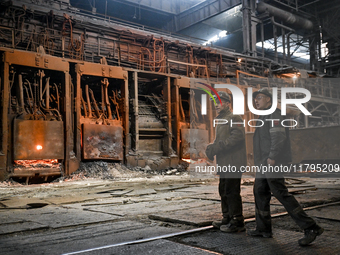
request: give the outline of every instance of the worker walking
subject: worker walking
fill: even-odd
[[[242,212],[242,201],[240,193],[241,176],[240,167],[247,164],[246,156],[245,135],[245,131],[242,118],[237,115],[233,115],[230,109],[230,96],[225,92],[220,91],[218,94],[221,98],[222,104],[218,104],[216,108],[218,115],[215,119],[223,119],[224,124],[220,124],[216,126],[216,138],[213,143],[208,145],[206,149],[206,156],[213,161],[216,154],[216,169],[221,169],[218,172],[219,176],[219,194],[221,198],[221,205],[223,218],[219,221],[214,221],[213,226],[220,229],[221,231],[229,233],[245,231],[244,222],[244,218]],[[229,166],[236,168],[238,170],[235,172],[221,171]]]
[[[251,236],[272,237],[272,230],[270,208],[271,193],[281,202],[289,214],[299,227],[304,230],[305,236],[298,241],[299,245],[306,246],[315,240],[317,236],[321,235],[324,229],[317,225],[315,221],[304,212],[301,206],[292,194],[287,191],[282,173],[257,172],[254,186],[256,226],[256,230],[248,230],[247,234]],[[291,160],[291,152],[289,134],[289,128],[281,126],[282,117],[281,112],[278,108],[270,115],[260,116],[254,135],[253,142],[254,162],[256,166],[274,166],[287,165]],[[253,97],[258,110],[263,110],[270,109],[272,104],[272,94],[268,89],[264,88],[253,93]]]

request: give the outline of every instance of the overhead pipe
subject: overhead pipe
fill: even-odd
[[[259,2],[257,5],[257,11],[260,13],[267,12],[271,15],[285,22],[286,23],[305,29],[312,29],[313,25],[312,21],[309,20],[296,15],[284,10],[278,8],[263,2]]]
[[[274,17],[271,17],[271,21],[273,25],[280,27],[289,31],[293,33],[295,32],[295,30],[291,28],[276,22],[275,21]]]

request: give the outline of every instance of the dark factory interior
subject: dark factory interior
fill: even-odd
[[[199,176],[190,184],[188,179],[199,166],[216,166],[217,158],[211,160],[206,152],[208,144],[214,143],[218,128],[214,128],[219,111],[214,108],[216,90],[226,92],[234,98],[228,101],[236,113],[236,104],[241,104],[244,110],[242,117],[245,132],[246,162],[248,167],[256,165],[255,137],[257,128],[256,121],[260,118],[253,109],[252,92],[278,88],[278,108],[287,106],[293,170],[302,169],[307,174],[290,177],[292,192],[301,195],[300,185],[314,192],[326,189],[328,180],[333,193],[322,193],[297,198],[305,207],[338,202],[340,197],[334,193],[340,189],[338,176],[340,157],[340,29],[340,0],[51,0],[0,0],[0,119],[0,189],[5,191],[0,197],[0,217],[8,217],[5,209],[11,207],[10,200],[15,194],[15,184],[25,189],[31,186],[64,183],[84,175],[84,168],[105,167],[112,170],[103,183],[88,183],[80,188],[87,194],[82,202],[91,201],[85,185],[98,187],[97,194],[105,194],[107,189],[117,199],[147,188],[148,177],[131,185],[119,179],[121,175],[154,173],[159,176],[169,175],[180,180],[160,180],[162,191],[172,192],[176,185],[190,189],[201,199],[211,200],[210,191],[218,198],[215,175],[204,181],[205,177]],[[286,250],[290,243],[289,234],[286,230],[277,234],[286,241],[270,248],[256,250],[255,254],[328,254],[340,254],[340,248],[330,239],[309,253],[305,250]],[[192,243],[204,237],[196,235],[178,240],[177,244],[184,244],[194,248],[176,247],[173,251],[201,254],[245,254],[242,248],[226,250]],[[40,250],[35,254],[71,254],[71,250],[97,254],[101,251],[84,249],[106,244],[104,242],[90,243],[82,249],[74,245],[59,251]],[[191,230],[177,224],[186,224],[186,216],[181,216],[171,223],[177,232]],[[189,225],[204,228],[196,231],[210,231],[211,220],[206,219]],[[319,182],[311,176],[319,165],[328,171]],[[143,248],[133,248],[130,253],[113,247],[107,254],[134,254]],[[144,208],[149,220],[161,221],[168,217],[150,213]],[[242,186],[254,180],[255,174],[243,175]],[[140,217],[117,209],[116,217]],[[0,228],[0,240],[14,233]],[[160,228],[159,235],[170,234],[163,225],[156,225]],[[16,254],[9,241],[6,254]],[[142,203],[129,201],[131,197],[116,203],[128,204]],[[107,180],[120,180],[116,189]],[[166,242],[177,240],[177,235],[166,237]],[[116,221],[106,217],[102,220],[114,225]],[[339,223],[339,217],[333,212],[332,220]],[[248,216],[250,224],[255,215],[255,211]],[[245,203],[254,203],[253,198],[247,197]],[[246,245],[237,239],[237,248]],[[184,193],[170,200],[187,197]],[[241,92],[242,99],[236,97],[236,90]],[[199,194],[198,187],[209,190]],[[78,223],[93,227],[93,223]],[[130,238],[123,236],[118,243]],[[214,100],[204,101],[208,95]],[[54,200],[49,205],[60,205]],[[275,247],[283,252],[272,252]],[[34,254],[34,245],[28,249]],[[278,199],[272,208],[277,209]],[[129,190],[135,184],[135,191]]]

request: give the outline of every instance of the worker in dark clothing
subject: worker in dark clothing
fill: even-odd
[[[281,202],[289,214],[301,229],[303,229],[305,234],[303,238],[298,241],[299,245],[306,246],[315,240],[317,236],[321,235],[324,229],[317,225],[315,221],[304,212],[301,206],[292,194],[288,192],[282,173],[257,172],[254,187],[256,223],[257,226],[255,230],[248,230],[248,235],[253,236],[272,237],[272,231],[270,209],[270,205],[271,193]],[[256,166],[276,166],[287,165],[291,160],[291,152],[289,134],[289,129],[281,125],[282,118],[280,109],[276,109],[273,113],[269,115],[259,116],[259,120],[255,131],[253,141],[254,162]],[[263,110],[270,109],[272,104],[272,94],[268,89],[264,88],[253,93],[253,97],[258,110]]]
[[[220,91],[218,94],[222,100],[222,105],[217,104],[216,108],[218,115],[216,119],[224,120],[224,124],[216,125],[216,138],[213,143],[208,145],[206,149],[206,156],[213,161],[216,154],[216,166],[217,172],[220,176],[219,181],[219,194],[221,198],[221,204],[223,219],[219,221],[214,221],[213,226],[220,229],[221,231],[229,233],[245,231],[244,222],[244,218],[242,212],[242,201],[240,193],[240,186],[242,173],[239,171],[240,167],[247,164],[246,156],[245,135],[245,131],[242,118],[237,115],[233,115],[230,109],[230,98],[228,93]],[[222,169],[226,170],[227,166],[232,166],[238,170],[234,172],[228,171],[223,171]]]

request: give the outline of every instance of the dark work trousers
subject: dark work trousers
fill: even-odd
[[[292,194],[289,193],[287,188],[284,182],[284,178],[264,178],[266,177],[257,172],[254,187],[254,191],[256,212],[255,212],[257,228],[258,230],[266,232],[271,232],[271,221],[270,208],[271,192],[280,202],[284,206],[288,213],[300,228],[304,230],[316,224],[315,221],[304,212],[301,206]]]
[[[227,217],[233,218],[233,216],[242,216],[242,201],[241,197],[240,192],[241,177],[237,178],[226,178],[220,177],[219,182],[219,194],[221,198],[221,206],[222,210],[223,218],[229,218]]]

